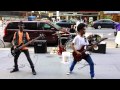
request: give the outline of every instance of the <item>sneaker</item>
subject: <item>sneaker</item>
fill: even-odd
[[[97,79],[95,77],[91,77],[91,79]]]
[[[68,75],[69,75],[73,72],[67,72],[69,73],[65,73]]]
[[[117,48],[118,48],[118,46],[114,47]]]
[[[13,70],[9,72],[11,73],[19,71],[19,69],[13,69]]]
[[[32,70],[32,74],[35,75],[36,75],[36,71],[34,70]]]
[[[116,48],[118,48],[118,44],[116,44]]]

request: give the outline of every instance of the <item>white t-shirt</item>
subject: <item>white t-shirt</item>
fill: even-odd
[[[79,19],[76,23],[76,28],[80,23]]]
[[[89,44],[88,40],[83,37],[82,37],[79,35],[78,35],[73,39],[72,44],[73,42],[76,50],[80,50],[83,45],[89,45]]]

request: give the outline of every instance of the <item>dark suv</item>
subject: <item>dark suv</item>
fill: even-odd
[[[42,34],[46,37],[44,39],[48,40],[47,41],[47,43],[54,44],[56,44],[58,41],[58,36],[54,33],[61,31],[62,29],[61,27],[51,22],[39,21],[23,21],[25,26],[24,29],[25,32],[26,30],[29,34],[31,39],[33,39],[37,37],[41,34]],[[19,21],[11,21],[13,22],[9,22],[5,28],[4,33],[4,34],[3,38],[4,42],[11,42],[13,38],[14,32],[18,30],[19,30],[18,27],[18,25]]]

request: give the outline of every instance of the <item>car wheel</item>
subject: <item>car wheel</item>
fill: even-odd
[[[102,26],[98,25],[98,29],[101,29],[101,27]]]

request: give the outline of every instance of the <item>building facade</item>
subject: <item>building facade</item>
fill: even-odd
[[[94,21],[100,18],[99,13],[99,11],[0,11],[0,19],[4,19],[9,20],[15,19],[13,20],[20,18],[27,18],[27,17],[32,15],[38,17],[36,18],[41,18],[39,19],[44,18],[48,18],[49,17],[57,19],[55,18],[58,17],[60,19],[64,19],[68,20],[73,19],[80,19],[78,20],[83,19],[84,20],[85,18],[88,23],[89,21],[90,20],[88,19],[93,18],[93,22]]]
[[[25,17],[27,13],[27,11],[0,11],[0,20],[13,20],[21,18],[25,18]]]
[[[67,19],[65,20],[76,19],[81,20],[82,19],[83,21],[85,18],[88,23],[91,17],[93,20],[94,21],[98,19],[99,19],[99,11],[59,11],[59,16],[57,15],[58,11],[49,11],[49,16],[54,18],[58,17],[60,19]]]
[[[100,14],[100,19],[111,19],[117,22],[120,22],[120,11],[101,11]]]

